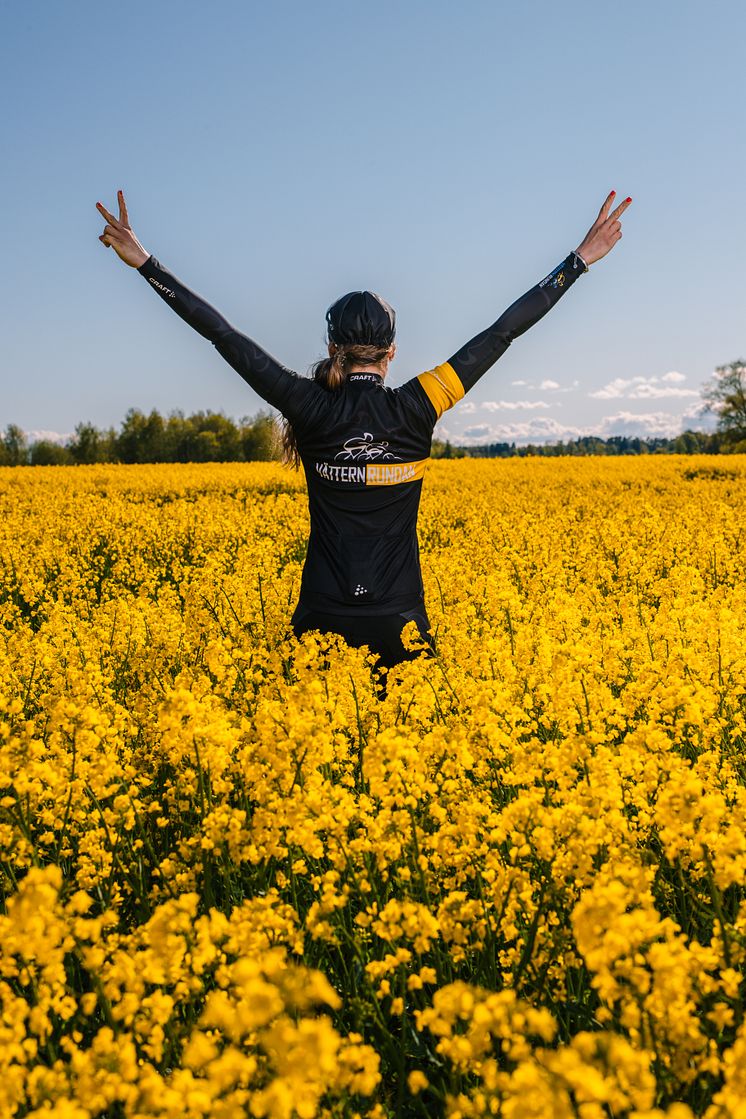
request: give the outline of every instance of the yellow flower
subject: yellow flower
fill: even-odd
[[[409,1091],[413,1095],[418,1095],[422,1090],[428,1086],[429,1082],[427,1076],[420,1070],[414,1070],[408,1074],[407,1082]]]
[[[0,935],[0,1113],[155,1115],[170,1119],[232,1119],[233,1115],[386,1118],[413,1026],[422,1044],[409,1092],[428,1086],[444,1114],[476,1116],[693,1119],[687,1101],[708,1119],[737,1119],[746,1093],[744,1040],[738,1010],[746,964],[746,787],[741,746],[746,737],[745,552],[739,521],[746,493],[746,458],[659,456],[435,462],[424,489],[419,526],[423,575],[438,657],[415,659],[390,672],[382,699],[368,654],[322,634],[293,639],[287,624],[298,589],[309,523],[303,480],[272,463],[0,469],[0,860],[4,872]]]

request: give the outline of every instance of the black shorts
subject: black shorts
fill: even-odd
[[[390,668],[404,661],[413,659],[421,655],[434,655],[434,649],[429,620],[424,612],[412,611],[391,615],[346,616],[326,614],[310,610],[299,603],[291,621],[296,638],[312,630],[340,635],[349,646],[357,648],[365,645],[375,654],[381,667]],[[425,649],[407,650],[401,639],[402,630],[409,621],[415,621],[422,640],[426,643]]]

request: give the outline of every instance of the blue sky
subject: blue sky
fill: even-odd
[[[0,125],[4,172],[0,428],[13,421],[31,432],[70,433],[78,420],[117,426],[127,409],[219,409],[235,417],[256,413],[263,404],[207,344],[168,310],[141,278],[101,245],[97,199],[112,208],[118,187],[125,189],[133,227],[146,248],[286,364],[302,372],[324,351],[324,309],[345,290],[370,287],[397,308],[399,349],[389,377],[393,385],[445,359],[578,245],[609,188],[633,197],[620,243],[530,332],[519,340],[442,424],[442,433],[463,441],[551,439],[585,432],[663,434],[698,426],[699,388],[716,366],[744,355],[744,143],[746,6],[739,2],[633,1],[613,8],[585,2],[378,2],[133,2],[123,6],[5,0],[1,9],[0,80],[6,112]]]

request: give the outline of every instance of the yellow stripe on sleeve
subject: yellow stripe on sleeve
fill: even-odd
[[[434,408],[438,419],[449,408],[463,398],[465,390],[463,385],[450,363],[446,362],[429,371],[420,374],[418,379]]]

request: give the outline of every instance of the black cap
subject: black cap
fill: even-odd
[[[346,294],[334,303],[326,312],[329,341],[338,345],[355,344],[390,346],[395,337],[395,311],[380,296],[368,291],[358,291]]]

